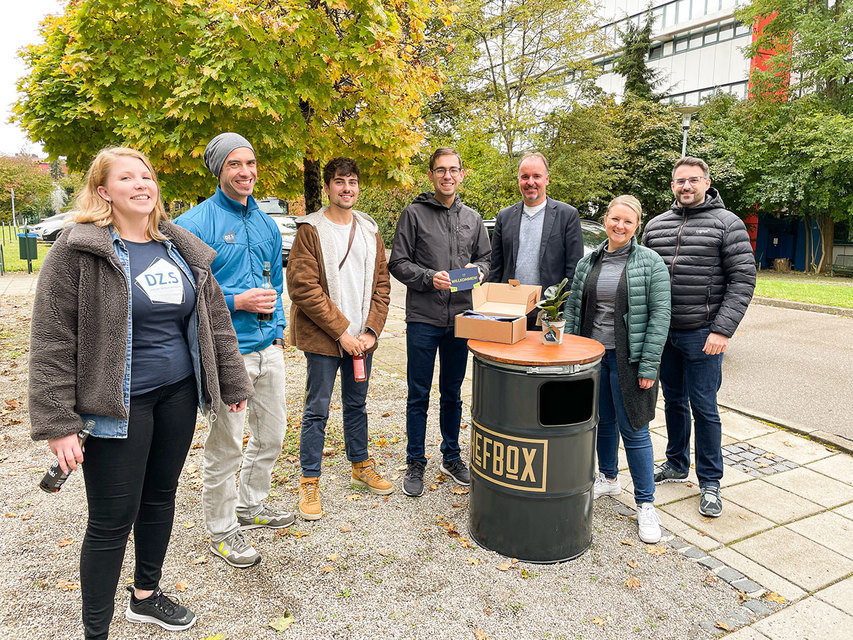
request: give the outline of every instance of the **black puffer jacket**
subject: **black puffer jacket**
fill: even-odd
[[[433,285],[433,277],[436,272],[462,268],[469,263],[477,265],[485,278],[488,276],[491,250],[490,242],[481,217],[477,212],[463,204],[458,196],[448,208],[436,200],[433,193],[421,193],[402,213],[398,222],[388,265],[391,274],[407,287],[406,306],[406,321],[424,323],[440,327],[453,326],[455,315],[471,308],[472,295],[470,290],[452,293],[448,290],[436,290]]]
[[[709,326],[711,331],[731,338],[742,318],[753,295],[756,279],[754,258],[745,225],[736,215],[726,209],[718,192],[709,187],[704,204],[685,209],[674,202],[670,210],[654,218],[647,224],[643,234],[643,244],[660,254],[669,269],[672,295],[672,311],[671,328],[678,330],[696,329]]]

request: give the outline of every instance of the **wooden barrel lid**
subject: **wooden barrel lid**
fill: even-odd
[[[513,365],[534,365],[538,366],[583,364],[596,361],[603,357],[605,350],[602,344],[592,339],[571,335],[564,335],[562,343],[558,345],[546,345],[541,343],[541,331],[529,331],[524,339],[514,344],[507,344],[468,339],[468,348],[473,354],[484,359]]]

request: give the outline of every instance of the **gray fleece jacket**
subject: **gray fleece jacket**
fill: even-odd
[[[31,324],[29,406],[32,439],[39,440],[62,437],[82,429],[81,415],[103,416],[127,421],[128,412],[122,388],[127,366],[126,361],[129,306],[127,277],[116,253],[109,228],[83,222],[65,230],[47,254],[39,275]],[[200,390],[206,405],[215,409],[221,400],[229,405],[254,396],[254,390],[245,369],[227,306],[220,288],[210,270],[210,264],[217,253],[188,231],[164,220],[159,229],[172,243],[191,270],[196,282],[196,312],[198,319],[198,348],[200,359]]]

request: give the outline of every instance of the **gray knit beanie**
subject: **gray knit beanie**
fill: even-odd
[[[231,152],[236,149],[244,147],[250,149],[254,154],[254,149],[249,141],[239,134],[231,132],[226,132],[218,135],[211,140],[207,145],[204,152],[203,157],[204,164],[215,177],[219,178],[223,164]]]

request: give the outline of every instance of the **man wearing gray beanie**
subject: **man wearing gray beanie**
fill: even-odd
[[[244,568],[257,564],[262,559],[243,534],[243,530],[261,527],[286,529],[294,520],[292,513],[274,509],[263,502],[269,497],[271,472],[280,452],[286,429],[285,374],[283,354],[283,333],[286,323],[281,300],[283,280],[281,235],[274,221],[260,210],[252,194],[258,176],[254,150],[250,142],[237,133],[227,132],[216,136],[208,143],[203,156],[204,165],[220,181],[215,194],[176,219],[175,223],[194,233],[218,253],[210,267],[225,296],[246,368],[255,388],[255,396],[249,400],[246,413],[230,413],[228,406],[210,407],[209,433],[205,446],[202,498],[211,551],[232,566]],[[249,440],[243,455],[244,417],[248,416]],[[268,274],[273,289],[262,287]],[[240,470],[240,487],[236,488],[236,474]]]

